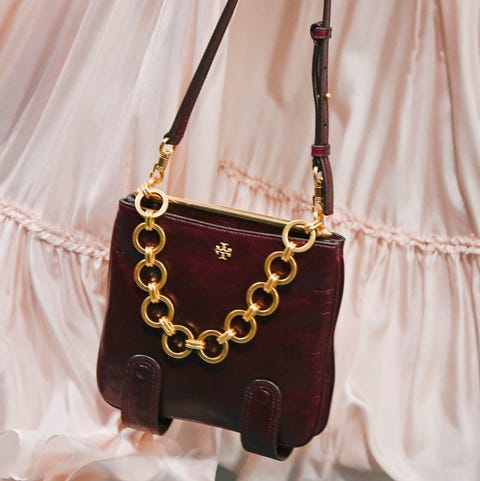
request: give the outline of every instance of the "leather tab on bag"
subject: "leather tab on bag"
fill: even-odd
[[[122,422],[126,425],[133,428],[151,432],[155,434],[163,434],[168,428],[171,423],[171,419],[159,418],[159,406],[162,377],[160,365],[153,358],[143,355],[135,355],[130,358],[127,364],[126,371],[126,377],[122,395],[122,404],[121,408]]]
[[[292,448],[283,447],[278,445],[278,436],[280,424],[281,408],[281,392],[277,385],[270,381],[263,379],[257,379],[249,383],[244,393],[243,400],[241,426],[241,438],[244,449],[248,451],[278,460],[283,460],[291,453]]]

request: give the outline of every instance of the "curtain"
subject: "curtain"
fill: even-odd
[[[388,481],[477,481],[480,477],[480,367],[479,358],[480,266],[479,191],[480,169],[480,55],[480,3],[476,0],[334,0],[332,11],[333,37],[330,44],[331,138],[336,207],[328,225],[346,237],[346,285],[335,337],[337,381],[327,430],[282,463],[243,452],[238,434],[176,420],[166,435],[158,437],[122,426],[119,412],[106,404],[98,394],[95,377],[96,357],[106,304],[109,240],[118,200],[138,187],[151,170],[163,132],[167,131],[225,2],[218,0],[57,0],[1,0],[0,13],[0,478],[24,480],[214,481],[218,467],[237,481]],[[176,151],[163,186],[170,194],[288,218],[308,215],[311,184],[309,148],[313,140],[314,114],[310,78],[312,46],[308,26],[322,16],[321,0],[241,0],[194,111],[185,138]]]

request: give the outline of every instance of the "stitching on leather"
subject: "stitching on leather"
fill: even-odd
[[[250,431],[250,427],[249,418],[247,417],[250,410],[250,407],[253,395],[252,386],[248,386],[245,392],[246,399],[244,402],[242,410],[242,429],[244,433],[245,437],[248,441],[248,435]]]
[[[141,366],[142,364],[146,366],[152,379],[150,385],[150,391],[148,411],[149,417],[148,421],[149,427],[153,428],[157,430],[158,426],[154,425],[155,421],[157,417],[156,413],[157,401],[157,395],[159,387],[160,381],[159,373],[153,360],[147,357],[139,359],[138,365]],[[149,424],[153,423],[153,425]]]
[[[140,424],[136,415],[130,411],[133,399],[132,386],[134,372],[137,367],[145,367],[152,379],[149,385],[150,389],[149,404],[148,408],[149,418],[148,422],[149,426],[144,427],[151,427],[158,429],[157,425],[150,426],[151,422],[155,423],[156,415],[155,409],[157,402],[157,395],[160,385],[160,377],[158,371],[154,362],[147,357],[143,357],[135,359],[127,364],[126,374],[127,378],[124,388],[124,396],[125,402],[122,411],[125,411],[127,418],[126,420],[129,424],[132,420],[132,413],[133,415],[133,423]]]
[[[273,387],[265,383],[260,384],[263,388],[268,390],[272,396],[272,401],[270,409],[270,415],[268,423],[268,427],[267,430],[268,434],[272,434],[274,430],[274,424],[277,412],[278,406],[278,401],[275,390],[274,391]]]
[[[458,236],[448,237],[433,233],[425,234],[413,232],[383,224],[374,224],[365,219],[351,213],[347,208],[336,205],[335,214],[329,218],[329,224],[336,228],[339,226],[385,242],[399,245],[403,247],[414,247],[428,254],[439,253],[447,255],[480,255],[480,238],[473,236]],[[227,177],[255,192],[260,192],[266,197],[276,202],[284,202],[292,205],[292,210],[306,212],[309,208],[310,204],[305,198],[279,184],[251,175],[227,159],[219,163],[219,169]]]
[[[269,416],[267,424],[267,435],[269,439],[266,440],[271,441],[271,435],[278,430],[276,421],[279,416],[278,410],[279,408],[279,401],[276,390],[269,384],[262,381],[255,381],[248,386],[245,393],[246,401],[244,404],[242,411],[242,417],[246,422],[242,424],[244,436],[248,443],[251,431],[250,426],[250,418],[246,416],[250,413],[252,408],[254,392],[259,389],[266,389],[272,396],[272,402],[270,403]],[[278,456],[277,451],[276,440],[273,440],[273,445],[269,447],[273,448],[273,454]],[[265,440],[260,441],[263,445]]]

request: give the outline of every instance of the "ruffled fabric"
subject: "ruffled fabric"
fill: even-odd
[[[379,481],[476,481],[480,476],[480,345],[479,330],[480,292],[479,165],[480,99],[476,93],[480,74],[479,41],[480,5],[477,0],[438,0],[434,2],[347,0],[333,4],[334,37],[331,43],[331,138],[337,207],[329,225],[346,237],[346,285],[336,333],[336,385],[329,423],[324,433],[280,463],[243,452],[238,434],[177,420],[161,438],[123,427],[118,411],[107,405],[98,394],[95,379],[97,349],[106,305],[109,238],[118,199],[135,189],[149,173],[162,132],[166,131],[224,4],[221,0],[137,2],[63,2],[6,0],[0,6],[0,239],[2,283],[0,299],[0,479],[58,481],[62,480],[214,481],[218,465],[239,481],[268,480]],[[322,16],[319,2],[303,2],[242,0],[194,111],[186,137],[176,151],[163,187],[172,194],[287,218],[308,216],[311,181],[308,153],[314,132],[309,70],[311,59],[310,23]]]

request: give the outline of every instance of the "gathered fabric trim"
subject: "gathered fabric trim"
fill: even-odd
[[[0,216],[9,219],[28,230],[36,237],[52,245],[77,254],[108,261],[109,257],[109,249],[107,245],[97,240],[85,240],[85,236],[82,237],[77,234],[64,232],[54,227],[42,222],[33,212],[0,199]]]
[[[299,210],[303,211],[309,208],[309,204],[304,197],[279,185],[279,184],[249,174],[240,168],[230,160],[224,160],[219,163],[219,170],[223,172],[227,177],[235,180],[238,184],[242,185],[255,192],[260,192],[268,198],[275,202],[284,202],[292,205],[294,210]]]
[[[416,248],[428,254],[436,253],[450,255],[480,255],[480,239],[473,236],[469,237],[459,236],[447,237],[436,234],[423,234],[408,231],[402,228],[398,228],[382,224],[375,224],[351,213],[346,207],[336,206],[336,211],[334,215],[328,218],[330,224],[335,228],[342,227],[354,232],[391,244]],[[310,205],[306,199],[276,183],[251,175],[228,159],[220,162],[219,168],[227,178],[231,178],[239,184],[255,192],[260,192],[273,201],[280,201],[291,204],[293,211],[305,211],[309,209]]]

